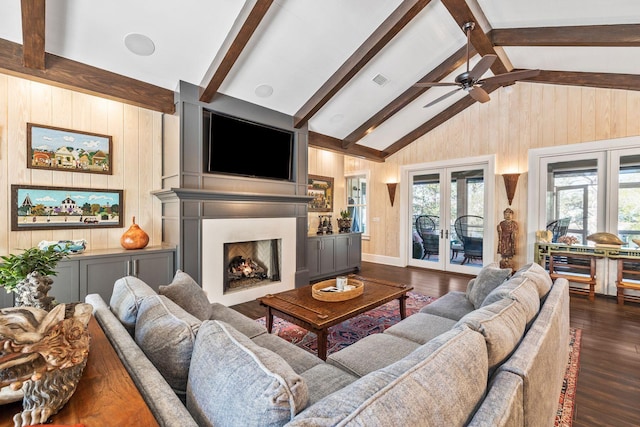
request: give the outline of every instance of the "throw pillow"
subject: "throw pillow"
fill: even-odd
[[[161,294],[141,299],[135,333],[135,340],[138,345],[184,403],[190,362],[196,335],[201,323],[198,319],[188,313],[176,304]]]
[[[500,269],[497,263],[493,263],[482,268],[479,273],[469,291],[467,297],[476,309],[479,308],[486,297],[490,292],[505,281],[509,276],[512,270],[509,268]]]
[[[190,275],[178,269],[172,281],[169,285],[159,287],[159,294],[167,297],[191,314],[202,321],[209,319],[211,314],[211,305],[205,292]]]
[[[307,385],[302,377],[295,373],[283,358],[270,350],[259,346],[228,324],[220,321],[210,320],[203,323],[198,333],[191,362],[186,401],[187,408],[199,425],[239,425],[281,426],[289,421],[307,405],[309,397]]]
[[[155,291],[143,281],[133,276],[127,276],[117,280],[114,284],[112,295],[110,299],[110,309],[131,335],[133,337],[140,300],[147,296],[157,295]]]

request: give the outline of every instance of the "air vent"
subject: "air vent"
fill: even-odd
[[[377,74],[372,80],[377,84],[380,86],[381,86],[385,85],[388,81],[388,78],[387,78],[381,74]]]

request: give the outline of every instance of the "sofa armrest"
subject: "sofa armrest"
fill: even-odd
[[[124,327],[114,315],[101,297],[97,294],[91,294],[86,296],[85,301],[93,306],[93,313],[119,357],[159,424],[163,426],[174,426],[178,427],[187,426],[197,427],[189,412],[162,376],[137,345]]]

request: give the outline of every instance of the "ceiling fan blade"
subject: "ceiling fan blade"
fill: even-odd
[[[457,91],[463,89],[461,88],[457,88],[439,97],[425,105],[423,108],[426,108],[431,106],[447,98],[457,92]]]
[[[416,87],[427,87],[446,86],[457,86],[458,84],[459,83],[451,82],[419,82],[413,85]]]
[[[490,68],[493,63],[497,59],[497,55],[487,54],[481,58],[479,62],[469,71],[469,76],[473,81],[477,80]]]
[[[519,71],[514,71],[507,73],[501,74],[491,77],[489,77],[478,82],[482,84],[501,84],[507,82],[518,80],[521,80],[529,78],[534,77],[540,74],[540,70],[523,70]]]
[[[475,86],[468,91],[468,92],[471,97],[475,100],[481,103],[484,103],[489,101],[490,99],[489,95],[485,90],[478,86]]]

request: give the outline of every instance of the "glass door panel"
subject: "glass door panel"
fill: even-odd
[[[446,270],[474,274],[483,266],[485,228],[484,224],[485,208],[485,173],[484,168],[466,169],[458,170],[452,169],[448,171],[449,193],[449,206],[448,219],[449,223],[447,228],[450,232],[447,241],[448,245],[447,252],[451,253],[446,263]]]
[[[415,265],[419,265],[438,268],[442,268],[442,231],[440,225],[442,192],[441,187],[441,172],[435,171],[427,173],[412,174],[411,208],[412,232],[412,248],[411,257]]]

